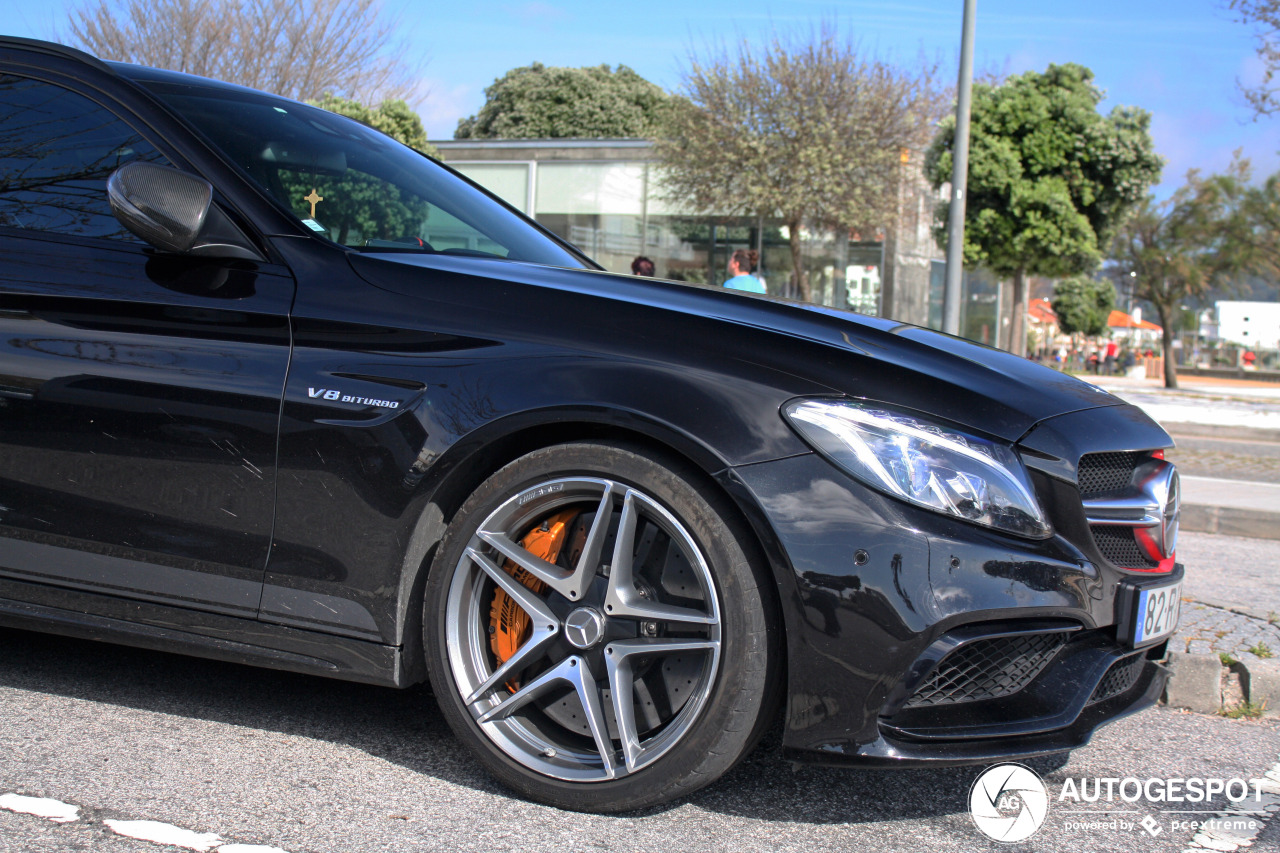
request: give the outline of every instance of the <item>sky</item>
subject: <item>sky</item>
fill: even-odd
[[[400,16],[400,32],[423,69],[416,104],[431,139],[450,139],[459,119],[474,114],[484,102],[484,88],[510,69],[537,61],[550,66],[627,65],[661,87],[678,91],[686,59],[740,39],[762,41],[773,31],[806,31],[823,20],[833,21],[870,51],[908,64],[924,53],[955,69],[959,50],[963,0],[908,0],[894,3],[863,0],[647,0],[643,3],[616,3],[603,0],[515,0],[508,2],[433,3],[420,0],[382,0],[384,13]],[[1150,111],[1156,149],[1167,161],[1158,196],[1168,196],[1193,167],[1210,172],[1225,170],[1236,148],[1252,159],[1257,176],[1280,171],[1280,116],[1254,121],[1236,81],[1258,81],[1262,72],[1251,30],[1234,20],[1225,0],[1075,0],[1071,4],[1002,0],[977,0],[975,58],[977,69],[1011,74],[1044,69],[1051,63],[1078,62],[1094,70],[1096,84],[1108,94],[1101,109],[1130,104]],[[75,0],[0,0],[0,33],[58,40]]]

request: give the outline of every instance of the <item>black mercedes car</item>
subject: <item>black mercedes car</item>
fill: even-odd
[[[381,685],[429,683],[457,737],[500,780],[524,796],[565,808],[607,812],[664,803],[718,779],[779,720],[784,751],[795,761],[888,766],[967,764],[1062,753],[1086,743],[1096,727],[1153,703],[1163,690],[1165,643],[1176,625],[1182,569],[1174,560],[1179,491],[1166,433],[1139,410],[1081,381],[1013,356],[915,326],[710,287],[612,274],[448,167],[344,117],[263,93],[175,73],[100,61],[59,45],[5,38],[0,49],[0,623]]]

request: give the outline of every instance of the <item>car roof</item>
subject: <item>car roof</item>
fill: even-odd
[[[164,82],[225,91],[229,93],[240,93],[281,97],[272,93],[197,75],[119,61],[103,60],[82,50],[59,43],[0,34],[0,48],[9,48],[76,60],[96,68],[139,83],[154,82]]]
[[[73,59],[90,65],[100,70],[109,70],[107,64],[93,55],[78,49],[58,43],[34,39],[4,35],[0,35],[0,48],[16,49]]]
[[[108,61],[103,63],[118,75],[139,83],[158,82],[185,85],[199,88],[219,90],[231,93],[239,93],[290,100],[279,95],[250,87],[187,73],[115,61]]]

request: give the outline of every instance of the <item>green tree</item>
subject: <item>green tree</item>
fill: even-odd
[[[1099,336],[1107,331],[1110,313],[1115,307],[1116,295],[1114,286],[1109,282],[1082,276],[1074,276],[1059,281],[1055,287],[1051,305],[1056,315],[1059,329],[1064,333],[1071,335]]]
[[[1097,109],[1103,98],[1090,70],[1077,64],[1051,65],[1044,73],[1028,72],[997,85],[975,84],[973,93],[964,254],[966,264],[984,266],[997,275],[1014,280],[1010,312],[1012,351],[1023,355],[1027,275],[1059,277],[1091,272],[1100,262],[1108,244],[1126,214],[1139,204],[1160,175],[1163,160],[1156,154],[1149,131],[1150,115],[1139,108],[1116,107],[1104,118]],[[942,124],[927,157],[927,171],[935,187],[950,181],[955,128],[951,117]],[[946,203],[937,209],[938,239],[945,242]]]
[[[1246,270],[1275,282],[1280,280],[1280,173],[1269,176],[1261,185],[1247,187],[1239,209],[1231,226],[1230,239],[1233,249],[1241,253],[1241,259]]]
[[[1180,325],[1182,304],[1202,295],[1215,284],[1245,269],[1250,260],[1241,247],[1241,227],[1250,174],[1249,161],[1237,156],[1226,174],[1203,177],[1195,170],[1188,173],[1186,183],[1167,201],[1157,206],[1150,196],[1135,213],[1126,220],[1113,243],[1113,258],[1122,266],[1136,273],[1134,296],[1153,305],[1162,329],[1165,387],[1178,388],[1172,344],[1176,328]]]
[[[282,168],[280,175],[289,198],[302,199],[313,189],[325,199],[324,216],[326,225],[337,230],[337,241],[346,244],[351,235],[414,235],[427,214],[427,203],[421,199],[403,196],[397,188],[387,182],[349,170],[340,176],[292,172]],[[387,100],[372,109],[349,99],[327,93],[311,103],[322,108],[354,119],[424,153],[436,153],[429,144],[420,119],[403,100]]]
[[[386,100],[375,107],[368,107],[356,101],[327,92],[320,97],[309,102],[315,106],[351,118],[385,134],[410,147],[434,157],[438,151],[428,143],[427,136],[420,118],[404,100],[396,99]]]
[[[460,120],[454,135],[456,139],[479,138],[634,138],[651,136],[669,95],[623,64],[612,70],[608,65],[584,68],[547,67],[538,63],[508,71],[485,90],[486,102],[476,115]]]
[[[805,34],[775,35],[761,48],[744,41],[702,58],[691,54],[682,82],[682,96],[675,99],[657,143],[665,195],[679,202],[719,214],[781,218],[788,229],[795,284],[801,300],[811,296],[802,248],[802,230],[807,226],[874,231],[891,225],[902,203],[904,150],[924,148],[945,108],[946,96],[930,64],[910,71],[864,53],[856,43],[840,35],[833,24],[825,24]]]

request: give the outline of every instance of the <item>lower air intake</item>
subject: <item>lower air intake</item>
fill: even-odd
[[[943,658],[906,703],[905,708],[929,707],[997,699],[1017,693],[1033,681],[1053,659],[1066,641],[1066,634],[1060,632],[979,639],[963,645]]]
[[[1117,661],[1109,668],[1106,674],[1095,689],[1089,700],[1089,704],[1100,702],[1126,692],[1132,688],[1140,676],[1145,663],[1145,656],[1140,652]]]

